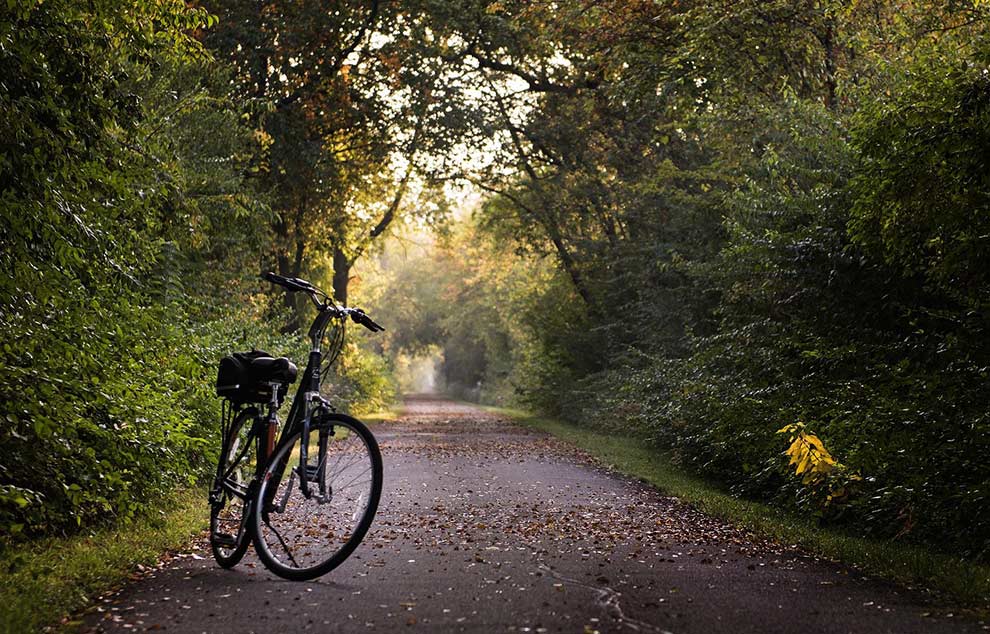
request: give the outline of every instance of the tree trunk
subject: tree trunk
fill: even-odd
[[[289,314],[289,319],[280,330],[284,333],[288,333],[293,332],[299,329],[301,322],[300,305],[295,293],[284,290],[283,295],[282,302]],[[279,250],[277,255],[278,271],[279,275],[286,277],[298,277],[299,273],[294,262],[285,250]]]
[[[335,246],[333,256],[333,293],[335,301],[341,305],[346,306],[348,297],[348,285],[350,277],[350,271],[353,263],[347,256],[339,246]]]
[[[826,21],[824,33],[820,40],[824,49],[825,83],[826,92],[824,98],[824,105],[830,110],[835,111],[838,105],[836,95],[837,91],[836,68],[835,25],[835,17],[829,17]]]

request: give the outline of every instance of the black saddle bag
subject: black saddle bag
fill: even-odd
[[[285,386],[296,379],[296,366],[286,359],[275,359],[268,352],[253,350],[249,352],[234,353],[221,359],[219,364],[216,391],[218,396],[228,399],[234,403],[260,403],[270,401],[272,394],[271,382],[281,383],[280,391],[284,394]]]

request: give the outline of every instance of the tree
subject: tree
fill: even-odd
[[[325,240],[321,234],[334,230],[336,208],[367,172],[369,165],[386,156],[389,142],[378,133],[373,95],[355,93],[348,71],[379,17],[378,0],[335,3],[315,1],[307,2],[207,2],[206,7],[220,18],[219,28],[204,33],[205,45],[233,66],[239,95],[254,102],[253,125],[268,144],[268,153],[256,167],[261,188],[269,193],[274,208],[272,256],[280,273],[294,278],[303,274],[308,249],[320,249]],[[293,294],[286,293],[285,302],[294,312],[287,329],[298,327],[302,306]]]

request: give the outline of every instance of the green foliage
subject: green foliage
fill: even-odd
[[[430,314],[433,339],[467,383],[486,382],[495,373],[508,377],[518,400],[604,430],[645,435],[695,470],[724,481],[735,493],[761,498],[875,535],[922,542],[973,558],[990,557],[990,473],[985,465],[988,425],[988,194],[987,7],[972,3],[648,1],[577,2],[552,13],[524,2],[477,2],[477,12],[452,15],[427,2],[431,29],[446,46],[443,57],[476,81],[483,103],[460,102],[495,149],[489,163],[463,165],[461,175],[490,195],[479,210],[480,226],[499,247],[485,252],[460,248],[453,278],[439,286],[452,301]],[[807,421],[828,449],[862,480],[839,502],[822,505],[822,494],[790,474],[776,430],[797,420]]]
[[[990,80],[987,74],[990,49],[985,39],[976,55],[965,60],[940,51],[924,58],[895,79],[891,99],[873,102],[859,113],[853,142],[863,159],[854,184],[857,199],[850,225],[854,238],[874,255],[908,275],[916,275],[978,310],[985,310],[990,279],[990,138]]]
[[[783,120],[764,119],[759,127],[778,131],[775,141],[751,169],[748,183],[726,197],[728,239],[712,263],[692,262],[688,273],[721,288],[716,331],[691,339],[691,355],[617,366],[584,386],[596,395],[576,417],[592,421],[608,411],[626,411],[663,446],[677,448],[681,459],[698,470],[728,482],[734,492],[795,506],[828,521],[853,523],[876,535],[926,541],[960,554],[985,558],[990,524],[984,508],[988,475],[977,459],[986,450],[987,400],[984,388],[987,356],[980,319],[948,295],[862,251],[845,230],[857,201],[859,164],[842,128],[830,124],[827,111],[803,107],[768,111]],[[783,476],[776,428],[793,420],[809,420],[832,451],[864,479],[843,503],[824,508],[817,492]]]
[[[545,293],[544,284],[555,272],[537,262],[521,261],[504,268],[496,262],[508,262],[512,256],[494,245],[468,223],[460,227],[458,231],[426,249],[401,257],[398,242],[391,243],[379,259],[379,293],[372,303],[373,313],[389,324],[384,341],[384,352],[394,360],[401,354],[422,355],[440,348],[439,380],[444,389],[460,397],[491,402],[506,402],[515,397],[515,386],[530,381],[522,378],[528,366],[546,362],[545,357],[523,333],[546,325],[537,310],[523,315],[519,313],[534,293]],[[553,285],[558,289],[569,292],[566,286]]]
[[[6,536],[37,535],[130,518],[177,487],[190,484],[206,471],[214,448],[218,404],[211,391],[215,362],[249,327],[252,343],[265,344],[271,330],[249,310],[234,308],[248,288],[238,281],[251,245],[261,237],[254,216],[263,206],[244,189],[242,172],[254,151],[252,138],[225,92],[221,71],[210,64],[188,32],[210,19],[180,1],[135,4],[44,2],[6,10],[1,22],[3,66],[9,68],[1,103],[4,126],[0,225],[4,236],[0,260],[8,273],[0,284],[0,323],[7,334],[0,355],[3,426],[0,430],[0,523]]]
[[[395,403],[397,399],[397,387],[393,378],[387,359],[382,356],[355,344],[347,344],[338,363],[324,386],[335,404],[357,414],[381,412]]]

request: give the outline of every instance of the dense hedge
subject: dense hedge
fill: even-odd
[[[141,509],[158,509],[176,487],[192,485],[208,474],[217,449],[220,404],[213,393],[216,362],[229,351],[253,346],[304,360],[302,338],[280,333],[283,320],[256,274],[267,248],[270,210],[250,179],[264,145],[244,115],[248,106],[232,98],[228,70],[208,57],[190,34],[214,20],[181,0],[137,2],[52,0],[44,2],[6,2],[0,9],[0,65],[5,69],[0,99],[0,266],[0,328],[4,332],[0,361],[0,539],[57,533],[130,518]],[[365,353],[352,353],[361,371],[344,375],[344,405],[388,400],[390,386]]]
[[[608,368],[583,378],[578,391],[565,390],[557,408],[565,415],[582,422],[602,421],[616,411],[699,472],[724,481],[738,494],[774,499],[830,521],[855,525],[874,535],[925,541],[948,551],[984,560],[990,555],[990,472],[983,458],[990,447],[990,360],[987,220],[990,216],[990,84],[979,67],[947,75],[937,68],[913,68],[900,79],[893,101],[862,109],[847,128],[811,107],[777,112],[765,127],[787,131],[750,174],[749,184],[724,197],[726,241],[710,262],[696,261],[675,265],[692,286],[719,292],[711,322],[699,323],[686,354],[649,363],[614,357]],[[776,430],[799,420],[824,441],[829,451],[858,477],[847,483],[854,493],[839,503],[827,503],[788,468],[782,454],[788,443]]]

